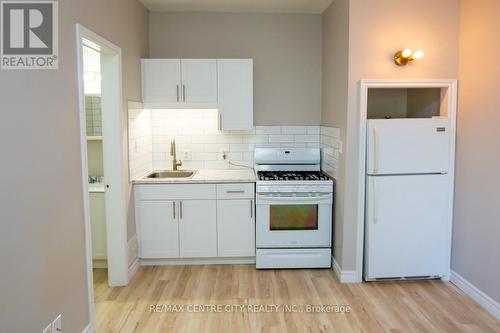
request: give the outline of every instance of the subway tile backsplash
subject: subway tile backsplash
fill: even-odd
[[[131,175],[139,176],[152,169],[172,169],[172,158],[170,154],[170,142],[175,139],[177,146],[177,158],[183,161],[182,169],[223,169],[249,167],[254,167],[254,148],[259,147],[295,147],[299,148],[310,147],[323,147],[322,157],[329,159],[324,165],[329,171],[330,176],[335,174],[338,162],[339,130],[334,128],[315,126],[258,126],[246,131],[219,131],[217,127],[217,110],[145,110],[141,112],[129,109],[129,146],[131,161]],[[149,116],[150,133],[146,130],[149,122],[145,119]],[[149,151],[151,158],[146,157]]]
[[[162,169],[171,168],[172,158],[170,154],[170,141],[175,139],[177,144],[178,158],[182,160],[184,168],[241,168],[241,166],[254,167],[253,152],[256,147],[281,147],[285,146],[304,147],[319,147],[320,141],[320,126],[257,126],[253,129],[245,131],[218,131],[217,126],[217,110],[152,110],[153,160],[153,169]]]
[[[341,144],[340,137],[340,128],[321,126],[320,131],[321,160],[321,169],[326,173],[334,178],[338,177],[338,167],[340,151]]]
[[[134,179],[143,175],[152,170],[153,162],[153,148],[152,135],[151,112],[149,109],[142,109],[141,103],[129,102],[128,115],[129,154],[129,167],[130,179]]]

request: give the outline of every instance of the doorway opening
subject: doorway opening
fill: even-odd
[[[79,98],[80,136],[86,245],[89,314],[91,328],[95,328],[94,295],[93,289],[94,271],[96,268],[96,279],[106,279],[109,287],[128,285],[129,277],[128,265],[125,185],[128,181],[125,173],[124,160],[123,112],[121,68],[121,49],[95,33],[78,24],[76,28]]]

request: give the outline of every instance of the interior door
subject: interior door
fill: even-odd
[[[179,230],[180,252],[181,257],[187,258],[198,257],[216,257],[217,253],[216,204],[216,200],[183,200],[179,202],[180,206],[179,213]]]
[[[180,59],[141,59],[142,71],[143,102],[156,102],[175,103],[180,102],[181,86],[181,66]]]
[[[182,83],[182,101],[189,103],[217,103],[217,63],[215,59],[181,59]]]
[[[386,120],[368,120],[367,135],[367,173],[371,175],[433,173],[447,173],[449,168],[450,140],[448,119],[390,119]]]
[[[366,215],[365,222],[366,226],[365,249],[365,279],[427,276],[444,275],[451,264],[447,261],[449,253],[449,238],[451,234],[450,221],[450,209],[448,204],[449,180],[449,175],[410,175],[406,176],[368,176],[366,184]]]
[[[139,201],[139,220],[140,254],[141,258],[179,258],[179,228],[177,216],[176,201]]]

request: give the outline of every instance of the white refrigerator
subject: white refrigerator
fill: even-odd
[[[366,192],[365,223],[365,280],[420,278],[430,278],[443,277],[449,274],[451,243],[451,213],[452,215],[450,176],[448,172],[450,167],[450,128],[448,119],[440,118],[408,119],[369,120],[367,126]]]

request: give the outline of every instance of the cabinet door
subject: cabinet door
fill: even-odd
[[[179,221],[179,230],[180,256],[185,258],[202,257],[217,257],[217,251],[216,216],[216,200],[180,200]]]
[[[223,257],[248,256],[255,256],[255,234],[254,209],[253,200],[249,199],[241,200],[219,200],[217,204],[217,222],[218,256]]]
[[[221,130],[247,130],[253,128],[253,59],[217,59],[218,75],[218,97],[219,121],[219,126]]]
[[[107,259],[107,237],[106,230],[105,207],[105,202],[104,193],[89,193],[90,201],[91,228],[92,242],[92,255],[93,259]]]
[[[175,258],[179,257],[179,227],[176,209],[176,201],[139,201],[138,209],[139,209],[138,215],[139,221],[138,221],[140,241],[140,258]]]
[[[215,59],[181,59],[182,75],[182,100],[187,103],[217,103],[217,64]]]
[[[175,103],[180,102],[181,92],[181,64],[179,59],[141,59],[142,75],[142,82],[143,102],[156,102]]]

